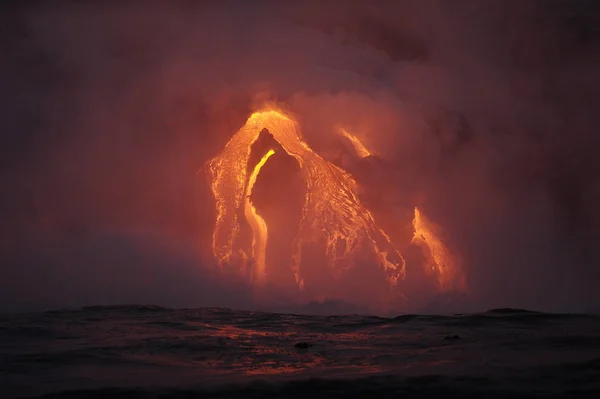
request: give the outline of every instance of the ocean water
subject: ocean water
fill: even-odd
[[[240,311],[212,308],[174,310],[152,306],[101,306],[40,313],[0,315],[0,397],[103,398],[182,398],[250,398],[351,397],[361,398],[414,397],[600,397],[600,317],[588,315],[561,315],[502,309],[478,314],[445,316],[407,315],[391,318],[352,315],[342,316],[317,316]]]

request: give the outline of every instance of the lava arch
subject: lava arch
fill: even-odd
[[[371,213],[361,202],[357,194],[358,185],[351,175],[339,167],[325,160],[311,149],[303,140],[298,124],[286,115],[274,109],[252,113],[244,126],[233,135],[221,153],[207,163],[211,176],[211,189],[215,199],[217,216],[213,236],[213,254],[221,266],[230,262],[240,229],[239,210],[247,195],[254,171],[258,175],[260,168],[253,170],[249,177],[247,168],[252,146],[266,128],[285,152],[297,160],[307,187],[299,226],[291,251],[290,269],[299,288],[305,287],[300,268],[303,246],[308,243],[321,242],[330,268],[336,273],[342,274],[352,266],[352,256],[359,248],[367,247],[375,257],[377,264],[385,270],[387,280],[392,286],[404,278],[406,265],[403,257],[384,231],[377,226]],[[257,224],[254,229],[253,244],[250,248],[240,248],[243,257],[255,259],[255,275],[262,275],[264,268],[257,259],[257,243],[266,245],[268,238],[268,227]],[[257,220],[249,207],[250,219]],[[259,280],[264,281],[264,274]]]

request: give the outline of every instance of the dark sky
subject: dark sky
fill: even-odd
[[[265,101],[284,102],[303,125],[307,141],[321,142],[336,122],[371,132],[371,145],[389,165],[386,189],[401,196],[415,192],[424,193],[428,215],[445,228],[450,243],[464,258],[472,294],[483,307],[506,306],[567,311],[600,310],[600,256],[595,248],[600,234],[600,179],[598,122],[600,106],[600,8],[597,1],[469,1],[248,1],[101,2],[97,1],[13,2],[2,6],[0,21],[0,221],[0,312],[107,303],[151,303],[170,306],[251,306],[249,289],[206,270],[214,206],[204,179],[195,173],[209,157],[215,155],[255,107]]]

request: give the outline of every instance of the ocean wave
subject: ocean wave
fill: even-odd
[[[513,309],[494,309],[484,313],[443,316],[414,314],[388,318],[354,315],[338,316],[253,312],[217,308],[173,309],[150,306],[129,305],[92,307],[51,312],[0,316],[0,397],[33,397],[54,392],[56,397],[98,397],[107,393],[103,388],[116,387],[109,396],[164,397],[239,396],[245,392],[260,397],[271,392],[273,397],[297,397],[298,393],[344,396],[383,392],[411,397],[420,392],[425,396],[452,393],[468,397],[484,391],[494,397],[505,384],[542,381],[557,389],[563,389],[567,381],[576,380],[583,390],[600,385],[600,317],[585,315],[557,315]],[[419,378],[432,375],[440,376],[419,389]],[[219,381],[239,385],[232,391],[214,385]],[[482,388],[481,383],[490,379],[498,382]],[[261,387],[249,383],[259,379],[266,381]],[[176,392],[173,387],[191,389]]]

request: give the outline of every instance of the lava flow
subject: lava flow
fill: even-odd
[[[292,245],[290,257],[290,268],[298,285],[301,289],[305,286],[300,267],[303,247],[309,243],[321,245],[334,274],[339,276],[352,266],[352,255],[363,248],[369,249],[385,272],[388,283],[395,285],[405,274],[405,260],[386,234],[377,226],[370,211],[363,206],[357,194],[358,184],[350,174],[319,156],[302,139],[297,123],[282,113],[272,109],[252,114],[245,124],[229,141],[221,153],[207,163],[212,179],[211,187],[216,203],[216,223],[213,235],[213,252],[219,265],[236,263],[232,256],[236,255],[242,260],[253,258],[256,278],[263,282],[265,278],[265,249],[267,242],[267,226],[251,203],[249,197],[261,167],[266,163],[271,153],[266,154],[248,177],[248,164],[252,146],[265,128],[281,146],[286,153],[297,160],[307,189],[298,231]],[[245,216],[253,231],[252,249],[239,243],[240,223],[238,215],[245,195]]]
[[[251,197],[253,188],[261,169],[275,152],[271,149],[263,157],[255,167],[249,179],[246,191],[244,210],[245,216],[253,231],[252,254],[256,264],[255,277],[255,281],[260,284],[265,282],[265,255],[268,236],[268,232],[266,222],[257,212],[251,201]]]

